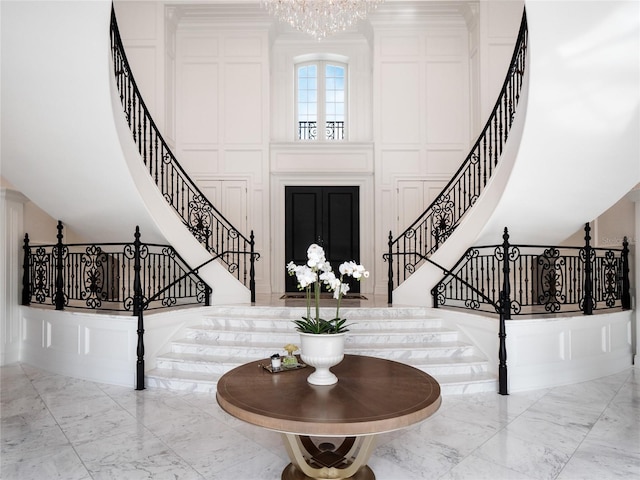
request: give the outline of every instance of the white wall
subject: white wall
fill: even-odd
[[[508,225],[513,243],[546,244],[560,242],[574,233],[586,222],[592,221],[631,190],[640,180],[640,145],[637,140],[637,133],[640,129],[640,63],[637,58],[640,47],[640,4],[636,1],[526,1],[529,36],[528,50],[531,73],[529,111],[517,162],[500,204],[479,238],[480,243],[490,243]]]
[[[1,142],[2,175],[21,192],[53,218],[71,226],[78,234],[90,241],[120,241],[131,236],[138,224],[148,241],[162,242],[162,237],[148,214],[127,170],[114,125],[110,87],[112,80],[109,32],[109,17],[111,2],[97,0],[89,2],[65,1],[26,1],[1,1],[2,65],[0,87],[2,105]]]

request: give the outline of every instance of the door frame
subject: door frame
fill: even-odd
[[[374,187],[373,174],[348,174],[343,173],[331,174],[308,174],[292,173],[290,174],[272,174],[271,181],[271,209],[273,213],[272,226],[272,247],[271,280],[272,292],[277,293],[285,291],[285,278],[284,273],[287,261],[285,257],[285,186],[359,186],[360,246],[360,261],[370,273],[370,278],[375,278],[374,239]],[[361,294],[372,294],[374,287],[374,282],[369,281],[361,283]]]

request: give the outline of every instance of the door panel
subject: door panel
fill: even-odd
[[[339,275],[338,266],[345,261],[354,260],[359,263],[359,187],[303,186],[285,187],[285,253],[287,262],[291,261],[299,265],[307,262],[306,250],[311,243],[317,243],[323,247],[335,273]],[[290,277],[286,272],[286,292],[297,292],[297,283],[295,277]],[[351,286],[351,291],[359,293],[359,282],[354,282]]]
[[[197,181],[198,186],[202,192],[209,200],[227,219],[230,223],[244,235],[247,235],[247,182],[243,180],[207,180]]]

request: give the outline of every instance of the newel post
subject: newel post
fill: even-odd
[[[58,231],[57,236],[57,245],[54,247],[56,259],[56,275],[54,299],[55,309],[58,310],[63,310],[65,302],[64,297],[63,263],[64,252],[63,237],[63,225],[61,221],[58,221],[57,228]]]
[[[30,269],[30,261],[31,252],[29,244],[29,238],[28,234],[25,234],[23,246],[24,255],[23,260],[23,267],[22,290],[22,295],[21,304],[25,306],[30,305],[31,301]]]
[[[503,284],[498,305],[499,305],[499,390],[499,394],[504,395],[508,395],[508,380],[507,361],[506,338],[506,320],[510,319],[511,304],[510,295],[510,266],[509,261],[510,257],[509,253],[510,247],[508,230],[505,226],[503,237],[503,242],[502,246],[503,252]]]
[[[143,311],[144,311],[141,281],[141,247],[139,226],[136,225],[134,245],[134,287],[133,314],[138,316],[137,331],[137,351],[136,374],[136,390],[145,390],[144,367],[144,326]]]
[[[627,237],[625,236],[623,241],[622,260],[622,282],[621,303],[622,309],[627,310],[631,309],[630,283],[629,274],[629,246]]]
[[[393,300],[393,259],[392,252],[393,238],[392,231],[389,231],[388,242],[388,258],[387,256],[388,264],[388,304],[392,306]]]
[[[588,222],[585,225],[585,247],[583,253],[585,279],[583,288],[584,294],[583,311],[584,315],[592,315],[593,311],[593,268],[592,261],[594,253],[590,243],[591,238],[590,233],[591,228]]]
[[[250,235],[250,277],[249,284],[251,297],[250,299],[251,303],[255,303],[256,299],[255,271],[255,241],[254,232],[255,231],[251,230]]]

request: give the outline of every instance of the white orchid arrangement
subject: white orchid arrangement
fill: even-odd
[[[316,244],[311,244],[307,251],[308,262],[304,265],[296,265],[292,262],[287,263],[287,270],[290,276],[296,275],[298,283],[298,289],[306,291],[307,315],[300,320],[294,320],[298,331],[305,333],[322,334],[334,334],[348,331],[345,319],[340,318],[339,313],[341,299],[350,289],[348,284],[344,282],[344,278],[349,276],[359,281],[369,276],[369,272],[362,266],[352,261],[342,263],[339,267],[339,278],[335,275],[330,264],[326,259],[324,249]],[[333,293],[333,298],[337,299],[337,305],[335,318],[331,320],[320,319],[320,310],[319,303],[322,284],[326,285],[327,289]],[[314,291],[315,309],[315,316],[311,317],[311,292],[312,286]]]

